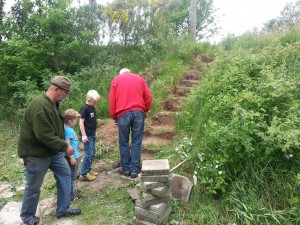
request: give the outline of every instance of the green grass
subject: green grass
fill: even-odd
[[[12,123],[5,121],[0,121],[0,146],[1,150],[0,171],[0,182],[13,182],[16,186],[21,184],[24,178],[23,161],[18,157],[17,148],[18,132],[18,128]]]
[[[83,197],[72,204],[72,207],[81,209],[82,213],[80,216],[74,218],[78,224],[84,224],[88,225],[99,224],[107,225],[118,224],[126,224],[131,223],[134,215],[134,205],[127,191],[128,186],[122,186],[120,187],[111,187],[101,191],[91,190],[86,188],[82,188]],[[55,212],[52,212],[50,215],[43,218],[44,224],[56,221]]]

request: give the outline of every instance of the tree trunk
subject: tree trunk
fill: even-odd
[[[190,15],[190,38],[194,41],[196,41],[196,26],[197,12],[196,14],[197,10],[197,0],[191,0]]]

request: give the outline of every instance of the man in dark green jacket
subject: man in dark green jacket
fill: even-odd
[[[37,96],[28,106],[25,113],[24,119],[21,125],[18,147],[18,153],[19,157],[23,158],[26,169],[26,184],[20,217],[24,223],[30,225],[39,223],[40,219],[35,216],[40,194],[40,188],[43,182],[44,177],[48,169],[52,171],[56,180],[57,190],[57,206],[56,213],[58,218],[77,215],[81,213],[81,209],[74,209],[70,207],[70,201],[71,179],[69,167],[64,157],[64,154],[71,155],[73,154],[74,149],[64,141],[64,126],[63,117],[59,109],[59,103],[63,101],[69,94],[71,83],[68,77],[61,76],[56,76],[51,80],[51,84],[46,93]]]

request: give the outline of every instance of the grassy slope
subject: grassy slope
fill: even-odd
[[[260,190],[255,189],[259,179],[260,168],[253,168],[253,176],[242,178],[236,181],[228,193],[219,198],[206,192],[202,185],[199,184],[194,187],[189,203],[185,203],[177,201],[172,201],[173,211],[170,218],[171,224],[248,224],[267,224],[271,221],[276,224],[282,224],[282,220],[287,224],[294,224],[281,217],[285,210],[284,205],[277,211],[276,207],[272,208],[266,209],[266,204],[271,204],[278,207],[282,202],[275,201],[276,196],[272,196],[265,192],[279,193],[272,189],[281,188],[292,193],[297,193],[297,187],[286,187],[284,182],[291,183],[286,177],[277,175],[278,182],[275,187],[269,187],[263,190],[269,184],[261,179]],[[77,219],[80,224],[113,224],[130,223],[134,213],[133,208],[133,204],[128,195],[127,188],[134,186],[134,184],[117,188],[111,188],[98,192],[90,191],[89,195],[84,197],[74,205],[82,207],[83,215]],[[16,144],[18,132],[18,128],[8,122],[0,121],[0,141],[2,149],[0,164],[0,182],[7,181],[13,183],[15,188],[24,183],[24,169],[16,154]],[[173,55],[166,59],[166,62],[158,74],[158,85],[153,87],[153,93],[155,97],[155,108],[159,109],[159,99],[163,99],[164,94],[159,86],[171,85],[185,67],[185,63],[189,62],[194,54],[201,51],[196,48],[191,48],[194,52],[184,55],[180,58],[177,58]],[[55,192],[55,184],[51,174],[47,174],[43,188],[41,198],[45,198]],[[170,160],[177,161],[178,157],[174,151],[174,146],[168,146],[157,157],[159,158],[171,156]],[[295,201],[290,204],[295,208],[289,208],[289,214],[294,213],[294,223],[299,217],[299,213],[296,207],[299,201],[299,195],[292,196],[288,201]],[[190,172],[194,165],[188,163],[177,172],[192,178]],[[249,45],[249,40],[240,39],[231,44],[232,48],[243,46],[243,41]],[[84,88],[83,92],[89,89],[91,85],[83,83],[81,86],[78,82],[78,93],[82,92],[80,86]],[[17,191],[16,196],[11,199],[21,201],[22,195],[22,191]],[[106,84],[103,88],[103,94],[106,99],[109,82],[103,82]],[[99,157],[104,157],[108,159],[115,160],[116,155],[108,155],[96,156]],[[75,104],[80,107],[82,100],[77,101],[72,98],[70,105]],[[55,217],[52,215],[44,219],[46,223],[54,221]],[[105,111],[107,107],[107,100],[105,100],[103,106],[99,110]],[[264,39],[264,45],[256,39],[252,39],[265,46],[269,43]],[[266,176],[270,173],[281,172],[279,171],[265,171]],[[4,200],[0,199],[0,207],[4,205]],[[175,78],[167,76],[170,74],[176,74]],[[188,136],[194,136],[194,133],[187,133]],[[294,71],[295,75],[299,75],[297,71]],[[110,67],[109,71],[115,73]],[[80,97],[84,99],[84,93]],[[190,120],[191,124],[197,124]],[[184,56],[188,58],[183,61]],[[272,177],[276,180],[276,175]],[[181,130],[180,124],[178,129]],[[272,185],[276,184],[272,181]]]

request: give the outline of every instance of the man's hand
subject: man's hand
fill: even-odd
[[[73,155],[74,151],[74,148],[72,146],[68,145],[68,147],[66,151],[66,155],[69,156]]]

